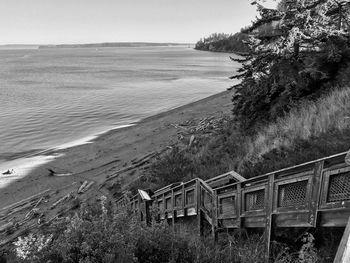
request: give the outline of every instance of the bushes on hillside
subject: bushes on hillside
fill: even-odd
[[[175,234],[172,233],[172,229],[165,224],[166,223],[160,224],[155,223],[150,227],[144,227],[139,230],[141,230],[137,235],[137,241],[135,245],[135,250],[134,254],[137,259],[137,262],[142,263],[152,263],[175,262],[192,262],[195,256],[190,243],[190,238],[185,235]]]
[[[134,262],[134,256],[132,252],[134,250],[135,238],[132,234],[136,232],[137,225],[128,212],[124,212],[116,214],[112,214],[110,209],[102,198],[101,203],[90,206],[83,206],[78,213],[66,219],[57,226],[51,226],[50,233],[55,233],[50,235],[51,241],[42,249],[25,253],[25,257],[21,257],[22,253],[17,253],[23,250],[28,250],[28,245],[35,244],[29,240],[25,246],[17,243],[16,249],[18,258],[25,262],[63,262],[67,263],[80,262],[84,263],[101,262]],[[34,236],[48,237],[49,233],[43,232]]]
[[[15,249],[17,256],[16,262],[75,263],[108,263],[121,262],[126,263],[130,262],[151,263],[203,263],[216,262],[220,263],[237,262],[262,262],[264,254],[263,244],[258,236],[247,237],[239,241],[233,237],[218,245],[207,239],[202,239],[192,233],[174,233],[170,227],[165,222],[161,223],[154,222],[149,226],[142,224],[136,220],[130,211],[116,211],[103,199],[93,205],[84,205],[79,212],[72,216],[68,217],[61,223],[50,226],[50,234],[46,231],[29,235],[21,238],[15,244]],[[39,250],[38,243],[42,244]]]
[[[151,170],[151,175],[156,181],[158,186],[162,187],[167,185],[181,181],[185,178],[189,179],[193,178],[194,172],[195,167],[192,165],[192,161],[188,152],[180,149],[179,147],[174,147],[172,150],[152,165]]]

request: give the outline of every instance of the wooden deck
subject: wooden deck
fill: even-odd
[[[276,171],[246,180],[234,172],[230,172],[205,181],[197,178],[187,182],[170,185],[158,190],[151,195],[151,201],[144,200],[139,194],[128,200],[124,198],[119,201],[119,205],[130,204],[132,209],[140,216],[140,221],[149,220],[151,206],[158,208],[158,219],[167,220],[174,226],[183,218],[188,218],[192,217],[196,220],[199,234],[202,234],[202,225],[205,220],[210,225],[213,238],[222,230],[238,228],[265,228],[267,258],[269,254],[271,236],[275,227],[346,227],[350,213],[350,165],[345,163],[346,152]]]

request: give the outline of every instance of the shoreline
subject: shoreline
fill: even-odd
[[[190,119],[198,118],[230,111],[231,107],[231,103],[232,91],[224,91],[193,102],[147,117],[136,122],[127,127],[118,128],[109,130],[95,137],[87,143],[63,149],[55,149],[48,151],[43,156],[48,158],[52,156],[54,157],[47,162],[42,163],[30,170],[28,174],[11,183],[0,190],[0,208],[25,198],[36,193],[46,189],[59,189],[61,186],[86,179],[93,180],[98,184],[108,175],[114,172],[127,164],[132,160],[153,151],[157,151],[163,147],[172,143],[177,140],[177,132],[175,128],[169,124],[174,123],[178,123]],[[65,171],[72,173],[72,176],[57,178],[48,177],[48,169],[52,169],[58,172]],[[129,176],[123,176],[122,183],[125,184],[129,183],[137,177],[139,173]]]
[[[190,107],[198,103],[204,102],[211,99],[221,95],[230,90],[228,89],[223,91],[183,105],[174,107],[169,109],[141,119],[131,122],[127,124],[119,125],[103,131],[96,133],[65,143],[45,149],[35,150],[30,150],[23,152],[19,152],[12,155],[17,157],[10,156],[5,159],[0,163],[0,174],[8,169],[12,169],[14,167],[5,167],[4,164],[13,162],[17,161],[21,159],[26,159],[33,158],[41,156],[51,156],[58,152],[65,151],[63,150],[86,144],[93,143],[102,137],[110,133],[116,132],[120,130],[126,129],[131,127],[156,118],[162,117],[175,111],[184,108]],[[1,182],[1,176],[0,179]]]
[[[113,130],[115,131],[135,125],[136,124],[128,124],[124,125],[121,125],[114,128],[104,131],[88,136],[66,143],[53,147],[35,152],[36,151],[30,152],[32,153],[22,155],[19,153],[17,158],[10,159],[0,163],[0,189],[5,188],[8,184],[14,183],[18,180],[23,178],[28,175],[31,171],[40,166],[45,164],[49,164],[51,161],[64,155],[64,153],[58,153],[71,148],[76,147],[81,145],[93,143],[97,138]],[[11,173],[7,175],[2,174],[7,171],[11,171]]]

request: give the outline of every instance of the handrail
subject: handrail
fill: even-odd
[[[347,154],[347,152],[344,152],[321,158],[307,162],[289,167],[274,171],[250,178],[243,182],[235,182],[231,184],[226,185],[215,188],[215,190],[219,190],[240,184],[241,183],[248,184],[251,182],[258,181],[264,178],[268,179],[267,178],[269,175],[276,174],[290,170],[304,166],[305,166],[319,162],[342,156]]]
[[[206,187],[206,191],[207,190],[212,194],[214,194],[214,190],[203,180],[199,178],[196,179],[200,182],[200,185],[201,183],[204,187],[205,189]]]
[[[310,161],[296,165],[289,167],[288,167],[278,170],[267,173],[266,173],[260,176],[267,176],[269,175],[278,173],[290,170],[304,166],[316,163],[322,161],[330,159],[337,157],[340,157],[341,155],[345,155],[347,154],[347,150],[346,152],[343,152],[329,156],[325,157]],[[256,178],[258,177],[253,177]]]
[[[231,178],[237,180],[238,182],[245,181],[246,181],[246,178],[245,178],[239,174],[234,171],[230,171],[225,173],[212,178],[210,178],[204,181],[208,183],[208,184],[214,182],[214,181],[218,181],[223,178],[227,177],[229,174]]]
[[[163,190],[165,192],[171,191],[171,189],[178,187],[186,183],[183,182],[180,182],[176,183],[170,184],[155,191],[154,193],[155,195],[159,194],[163,194]]]
[[[185,182],[181,182],[177,183],[178,184],[172,187],[171,186],[175,184],[171,184],[164,187],[155,191],[154,194],[154,196],[158,196],[172,191],[175,188],[177,188],[183,185],[185,188],[186,186],[186,185],[196,181],[199,178],[194,178],[189,181]],[[169,187],[171,188],[168,188]]]

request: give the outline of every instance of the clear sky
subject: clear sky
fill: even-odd
[[[132,41],[159,42],[179,42],[194,43],[200,38],[215,32],[235,33],[242,27],[249,24],[256,14],[256,8],[250,5],[250,0],[0,0],[0,44],[49,44],[72,43],[86,43]]]

